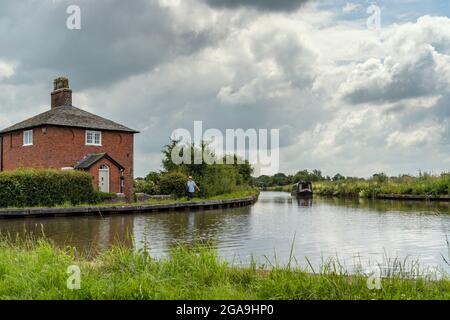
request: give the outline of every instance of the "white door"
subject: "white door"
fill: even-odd
[[[102,165],[99,170],[99,191],[104,192],[109,192],[109,178],[110,174],[109,167],[106,165]]]

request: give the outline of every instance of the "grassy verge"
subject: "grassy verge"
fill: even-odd
[[[94,206],[125,205],[130,205],[137,204],[135,205],[156,204],[167,204],[176,203],[197,202],[201,202],[217,200],[227,200],[244,198],[248,197],[257,196],[260,192],[256,189],[242,189],[242,190],[216,196],[205,198],[194,198],[190,200],[186,197],[175,199],[169,200],[171,199],[162,200],[154,199],[143,202],[135,203],[120,203],[111,204],[109,203],[97,204]],[[93,206],[91,205],[82,205],[85,206]]]
[[[270,187],[266,188],[266,191],[284,192],[291,192],[292,188],[292,185],[287,185],[285,186],[278,186]]]
[[[422,174],[416,177],[411,176],[389,177],[383,176],[370,179],[362,179],[352,178],[335,181],[319,181],[313,183],[314,193],[319,195],[330,196],[373,198],[383,194],[402,195],[445,196],[450,196],[450,174],[442,174],[438,176],[434,176],[429,174]],[[280,186],[268,188],[267,191],[278,191],[291,192],[291,185],[286,186]]]
[[[444,195],[448,196],[450,193],[450,178],[447,174],[437,177],[432,176],[416,177],[412,177],[390,178],[383,181],[377,181],[376,179],[364,180],[353,179],[340,181],[332,181],[316,182],[314,185],[314,190],[316,194],[331,196],[346,196],[367,198],[371,197],[375,198],[379,195],[383,194],[404,195],[422,195],[435,196]]]
[[[367,278],[363,276],[349,276],[333,273],[330,268],[324,273],[314,275],[287,267],[275,267],[270,271],[263,271],[255,266],[245,269],[236,268],[220,260],[214,250],[200,247],[191,249],[181,248],[173,250],[169,257],[161,260],[154,259],[144,252],[137,252],[121,247],[115,247],[101,254],[91,262],[76,255],[70,248],[65,250],[58,249],[46,241],[25,241],[19,244],[1,240],[0,245],[0,299],[450,299],[450,281],[409,280],[394,277],[381,280],[382,290],[368,290]],[[81,288],[77,290],[68,290],[67,285],[67,268],[72,265],[77,265],[80,269]]]
[[[190,200],[186,197],[175,199],[168,199],[162,200],[154,199],[143,202],[126,202],[110,203],[86,204],[82,204],[74,206],[69,203],[62,205],[52,207],[54,208],[61,208],[84,207],[109,206],[126,206],[135,205],[158,204],[170,204],[174,203],[197,202],[202,202],[216,200],[227,200],[244,198],[248,197],[257,196],[260,192],[256,189],[244,189],[239,191],[207,198],[194,198]],[[0,208],[0,209],[25,209],[23,210],[34,208],[45,208],[36,206],[37,207],[32,207],[20,208],[16,207]]]

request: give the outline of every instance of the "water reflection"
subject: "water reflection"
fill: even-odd
[[[303,198],[298,196],[297,201],[299,207],[307,208],[312,207],[313,203],[313,198],[311,197],[307,197]]]
[[[423,265],[445,267],[442,257],[448,255],[445,238],[450,231],[450,204],[438,203],[323,198],[303,199],[292,198],[288,193],[263,192],[255,206],[220,210],[97,217],[80,217],[0,220],[0,232],[23,235],[27,232],[39,237],[45,235],[61,246],[75,246],[79,251],[89,255],[119,242],[129,247],[148,250],[155,256],[162,256],[178,244],[190,245],[201,242],[214,243],[223,257],[235,262],[249,262],[251,257],[262,263],[267,263],[268,259],[274,261],[275,253],[279,264],[288,261],[292,244],[297,259],[303,264],[306,256],[317,267],[325,258],[337,256],[351,268],[358,263],[380,262],[385,256],[401,259],[408,256],[419,259]]]

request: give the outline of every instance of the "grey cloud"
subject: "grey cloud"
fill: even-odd
[[[282,171],[293,172],[301,168],[321,168],[328,174],[359,175],[389,169],[395,173],[418,169],[439,168],[448,164],[447,156],[429,160],[423,150],[395,150],[386,148],[386,139],[392,132],[407,133],[435,123],[447,129],[443,134],[443,144],[450,142],[448,89],[442,86],[446,68],[439,69],[435,57],[425,51],[397,57],[395,68],[389,68],[385,61],[380,62],[381,67],[387,68],[388,81],[371,82],[370,69],[351,75],[353,70],[328,59],[328,51],[316,52],[315,41],[327,41],[330,34],[312,24],[306,29],[289,15],[276,14],[273,18],[269,13],[298,9],[304,1],[251,1],[189,0],[189,4],[196,7],[163,8],[157,0],[40,1],[22,0],[0,2],[0,61],[17,61],[16,72],[12,77],[0,79],[0,126],[4,127],[45,110],[48,105],[52,78],[64,73],[71,78],[75,105],[142,131],[136,138],[136,174],[143,175],[149,170],[158,170],[160,151],[175,128],[193,129],[193,120],[202,120],[205,129],[280,128]],[[70,4],[79,4],[82,10],[82,31],[70,31],[65,28],[66,8]],[[419,108],[411,107],[411,99],[442,95],[442,99],[435,107]],[[238,16],[232,11],[214,12],[214,8],[238,8],[243,5],[260,11],[243,11]],[[448,155],[448,146],[432,145],[428,154],[439,151]],[[335,92],[342,82],[349,85],[340,97]],[[323,33],[313,39],[305,35],[310,30]],[[397,46],[385,46],[390,56],[397,51]],[[386,112],[385,102],[398,104]],[[190,28],[197,21],[205,27]],[[322,151],[322,156],[315,156],[318,145]],[[431,23],[430,28],[446,30]],[[355,62],[365,59],[355,55]],[[358,114],[362,110],[370,110],[367,114]],[[209,2],[210,7],[203,5],[201,1]],[[439,66],[448,65],[441,59]],[[317,77],[323,77],[318,87]]]
[[[357,72],[361,72],[360,76],[353,80],[352,86],[347,89],[344,95],[344,99],[351,103],[356,104],[371,102],[396,102],[401,100],[427,96],[431,96],[443,91],[448,85],[448,79],[442,76],[438,63],[431,50],[416,56],[412,62],[405,62],[399,58],[392,59],[388,62],[380,62],[379,67],[376,69],[371,65],[366,64],[358,66]]]
[[[289,11],[297,9],[305,3],[312,0],[203,0],[208,4],[213,7],[222,8],[229,8],[250,7],[265,11]]]
[[[19,83],[30,82],[37,78],[48,79],[61,74],[69,76],[74,86],[80,89],[95,87],[104,87],[128,77],[144,73],[162,63],[179,56],[192,53],[214,41],[212,31],[195,31],[175,28],[169,9],[160,7],[157,1],[138,0],[130,1],[91,1],[87,0],[69,1],[34,1],[28,0],[19,2],[8,1],[0,5],[0,26],[8,26],[0,29],[0,40],[2,47],[0,58],[18,60],[20,64],[16,71],[16,75],[7,80],[11,83]],[[67,14],[66,9],[71,3],[81,7],[81,30],[67,30],[66,25]]]

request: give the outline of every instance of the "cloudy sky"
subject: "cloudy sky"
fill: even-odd
[[[204,128],[280,129],[280,172],[293,173],[302,168],[321,168],[324,174],[367,175],[385,170],[388,174],[449,171],[450,163],[450,6],[446,1],[426,0],[377,1],[381,11],[381,28],[369,28],[367,10],[373,1],[241,0],[80,0],[3,0],[0,4],[0,124],[2,128],[49,109],[52,79],[61,75],[69,76],[74,94],[74,105],[142,131],[136,138],[136,175],[143,175],[150,170],[160,169],[160,151],[176,128],[193,129],[193,120],[202,120]],[[70,30],[66,28],[67,7],[74,4],[81,8],[81,30]]]

